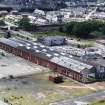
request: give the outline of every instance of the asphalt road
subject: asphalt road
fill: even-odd
[[[95,100],[105,98],[105,91],[101,91],[99,92],[93,93],[93,94],[82,97],[77,98],[63,101],[64,102],[60,102],[52,104],[50,105],[79,105],[75,103],[76,101],[81,102],[88,102],[89,103]],[[84,104],[79,104],[82,105]],[[85,105],[86,105],[86,104],[85,103]]]

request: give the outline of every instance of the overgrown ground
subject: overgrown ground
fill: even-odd
[[[105,105],[105,100],[100,100],[102,101],[95,102],[92,104],[90,105]]]
[[[62,36],[66,36],[66,34],[62,32],[56,31],[50,31],[52,32],[48,31],[44,31],[46,32],[33,32],[33,37],[36,37],[44,35],[47,36],[54,36],[58,35]]]
[[[79,96],[83,96],[94,92],[96,91],[81,85],[81,84],[78,83],[68,79],[66,79],[64,83],[60,84],[55,84],[49,81],[48,80],[48,76],[52,74],[50,73],[42,73],[44,74],[39,74],[22,78],[18,78],[11,80],[1,80],[0,83],[0,97],[3,101],[4,99],[13,105],[49,105],[50,103],[57,102],[72,98]]]

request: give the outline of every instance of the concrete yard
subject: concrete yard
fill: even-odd
[[[34,74],[42,72],[46,71],[45,72],[49,71],[48,70],[48,69],[32,63],[23,59],[19,57],[17,57],[11,54],[7,54],[6,52],[6,56],[0,56],[0,78],[8,78],[8,76],[13,75],[14,77],[28,75]]]

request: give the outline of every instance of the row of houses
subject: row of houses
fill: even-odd
[[[2,49],[17,56],[21,57],[32,62],[45,67],[50,68],[50,69],[55,71],[60,74],[73,79],[78,81],[86,83],[87,82],[89,82],[90,78],[95,78],[95,72],[96,72],[94,67],[90,65],[84,63],[76,60],[72,58],[68,57],[67,56],[62,54],[61,52],[61,54],[57,52],[51,48],[45,46],[39,43],[35,42],[33,42],[35,43],[31,42],[21,39],[1,39],[0,42],[0,49]]]
[[[2,0],[2,2],[0,2],[0,3],[8,5],[14,8],[14,9],[29,8],[34,8],[38,7],[44,9],[44,8],[53,9],[59,9],[60,8],[72,6],[72,7],[77,6],[84,6],[82,7],[91,6],[95,6],[96,5],[96,1],[98,0],[67,0],[61,1],[63,0],[56,0],[58,1],[54,0],[45,0],[47,1],[43,0],[17,0],[19,1],[15,0],[10,0],[9,2],[6,0]]]

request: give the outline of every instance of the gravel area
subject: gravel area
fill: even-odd
[[[30,62],[19,57],[13,56],[15,55],[9,54],[4,52],[5,56],[0,55],[0,78],[7,78],[12,75],[12,76],[16,77],[21,76],[34,74],[42,72],[46,71],[44,72],[50,71],[48,69],[43,67]]]

